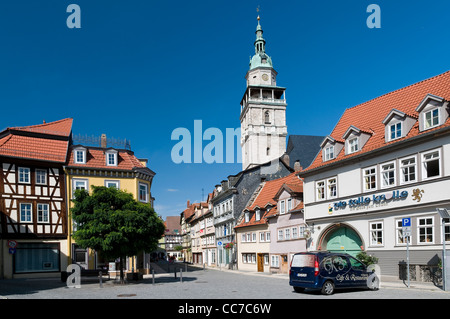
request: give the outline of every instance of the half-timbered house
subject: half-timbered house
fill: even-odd
[[[66,161],[72,128],[72,118],[30,126],[8,128],[0,132],[0,229],[1,246],[0,278],[13,278],[43,274],[47,276],[52,273],[58,275],[67,265],[67,211],[66,194],[63,165]]]

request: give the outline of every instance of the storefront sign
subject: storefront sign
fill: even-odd
[[[396,190],[391,193],[384,194],[378,195],[366,196],[362,196],[352,199],[347,200],[349,201],[343,201],[335,202],[333,208],[335,210],[344,209],[348,206],[349,208],[353,208],[361,206],[365,206],[371,204],[378,204],[387,203],[391,201],[401,200],[407,198],[409,192]]]

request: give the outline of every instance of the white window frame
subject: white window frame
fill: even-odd
[[[77,164],[86,164],[86,149],[83,148],[73,149],[74,155],[74,163]],[[78,156],[78,154],[81,154],[81,160]]]
[[[287,200],[286,198],[286,212],[290,212],[288,211],[292,210],[292,198],[288,198]]]
[[[120,189],[120,181],[118,180],[105,180],[104,182],[104,186],[106,187],[110,187],[114,185],[114,186],[116,189]]]
[[[283,200],[281,201],[280,202],[280,214],[285,214],[286,212],[286,208],[285,201]]]
[[[363,181],[363,191],[365,192],[369,192],[377,189],[378,184],[377,181],[378,180],[377,175],[377,166],[371,166],[362,169]],[[366,177],[372,177],[372,175],[375,179],[375,186],[372,188],[367,188],[366,179]],[[371,170],[374,169],[374,173],[366,174],[366,170]],[[370,184],[372,183],[371,181]]]
[[[147,203],[149,202],[149,188],[148,184],[139,182],[138,185],[138,198],[140,202]],[[144,193],[142,193],[142,191],[141,187],[144,187]],[[145,194],[144,198],[142,198],[142,195]]]
[[[244,222],[247,223],[248,223],[250,219],[250,215],[248,211],[244,213]]]
[[[261,211],[260,209],[256,209],[255,214],[255,219],[256,221],[260,221],[261,219]]]
[[[334,145],[329,145],[331,146],[325,147],[324,151],[325,161],[327,161],[331,160],[335,158],[335,154],[334,153],[335,149]]]
[[[400,179],[400,183],[401,185],[416,182],[418,178],[417,160],[417,156],[415,155],[411,155],[413,156],[409,156],[399,159],[399,163],[400,169],[399,168]],[[410,174],[411,176],[410,170],[412,166],[414,169],[414,179],[412,180],[405,181],[405,177],[406,175],[404,170],[406,169],[408,173],[407,174],[409,179]],[[408,164],[404,164],[405,160],[406,161],[412,160],[413,158],[414,162],[413,164],[409,163]]]
[[[398,219],[395,221],[396,225],[396,245],[399,245],[406,246],[407,243],[404,237],[403,236],[403,232],[402,219]],[[408,239],[409,243],[411,243],[411,236],[409,236]]]
[[[266,232],[266,237],[265,241],[268,242],[270,242],[270,231],[268,232]]]
[[[298,239],[298,227],[293,227],[291,228],[292,230],[292,239]]]
[[[31,172],[30,168],[24,167],[18,167],[18,179],[19,183],[26,184],[30,184],[31,182]]]
[[[317,181],[316,184],[315,190],[316,196],[315,196],[317,201],[321,201],[326,200],[326,181],[324,180],[319,180],[321,181]]]
[[[439,149],[436,149],[421,153],[421,157],[422,167],[421,165],[422,173],[422,179],[424,180],[428,180],[441,177],[442,175],[442,155],[440,147]],[[425,156],[438,152],[438,156],[437,158],[439,166],[439,174],[435,176],[427,177],[427,173],[426,164],[432,161],[437,159],[435,158],[431,160],[427,160],[426,161]]]
[[[427,216],[429,217],[423,217],[417,218],[417,243],[420,245],[427,245],[434,244],[435,239],[434,228],[434,217]],[[431,241],[422,241],[421,238],[421,229],[425,229],[425,238],[431,235]],[[422,220],[431,220],[431,224],[420,225]],[[427,231],[429,228],[431,231],[429,234]]]
[[[359,151],[360,150],[359,145],[359,137],[353,137],[349,139],[348,138],[347,144],[348,142],[347,149],[347,154],[351,154]]]
[[[117,166],[118,164],[118,156],[117,151],[107,151],[106,153],[105,151],[106,165],[109,166]],[[110,161],[112,158],[112,162]]]
[[[440,125],[440,109],[439,107],[435,107],[435,108],[429,110],[425,112],[423,112],[423,126],[424,130],[431,129]],[[431,121],[430,125],[427,125],[427,114],[429,114],[431,115],[430,119]],[[436,111],[437,111],[437,117],[433,116],[433,112]],[[437,122],[438,123],[434,124],[434,119],[437,118]]]
[[[35,180],[36,185],[46,185],[47,183],[47,170],[45,169],[36,169],[35,174],[36,182]],[[43,177],[43,182],[42,180]],[[43,176],[42,174],[43,172]]]
[[[332,199],[337,198],[337,177],[332,177],[327,179],[327,199]],[[334,184],[334,192],[335,194],[333,196],[331,188]],[[334,183],[330,182],[334,180]]]
[[[72,197],[74,196],[76,189],[83,189],[89,191],[88,184],[88,179],[81,179],[76,178],[72,179]],[[77,182],[85,184],[83,188],[77,188]]]
[[[19,210],[20,218],[20,222],[31,223],[33,220],[33,207],[32,203],[20,203],[19,207],[20,211]],[[28,208],[25,212],[24,216],[22,214],[22,212],[25,206],[29,207],[29,211]],[[26,218],[22,218],[22,217],[25,217]]]
[[[278,268],[279,268],[279,256],[277,255],[273,255],[272,253],[271,258],[271,267]]]
[[[381,164],[380,165],[380,170],[381,188],[386,188],[393,187],[397,185],[396,170],[396,162],[394,161],[390,161],[392,162],[388,162]],[[392,176],[388,175],[387,175],[388,179],[389,183],[393,177],[393,184],[386,184],[386,182],[385,178],[386,174],[394,174]],[[391,166],[392,164],[392,168],[386,168],[387,166]]]
[[[37,222],[40,223],[49,223],[50,205],[45,203],[37,203]]]
[[[279,229],[278,232],[278,241],[280,241],[284,240],[284,231],[283,229]]]
[[[374,222],[370,222],[369,224],[370,244],[372,246],[384,246],[384,226],[382,221],[378,221]],[[377,241],[381,238],[381,243]],[[377,228],[373,228],[374,225]]]
[[[398,139],[402,137],[403,137],[403,122],[399,121],[400,122],[396,122],[389,125],[389,131],[388,129],[389,139],[387,140],[392,141]],[[400,134],[401,135],[397,136],[399,131],[398,127],[400,124]],[[394,133],[394,137],[392,137],[392,133]],[[394,128],[394,131],[392,131],[392,128]]]

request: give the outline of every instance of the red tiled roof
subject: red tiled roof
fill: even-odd
[[[36,160],[40,160],[65,163],[69,143],[69,139],[54,138],[57,136],[69,136],[71,131],[72,119],[66,119],[50,123],[32,126],[8,128],[1,133],[0,144],[0,155],[2,156],[22,158]],[[40,135],[31,135],[27,132],[38,133]]]
[[[397,140],[387,143],[385,141],[385,126],[382,122],[390,112],[394,109],[398,110],[413,118],[418,118],[418,113],[416,109],[428,94],[436,95],[450,102],[450,71],[381,96],[346,110],[330,135],[333,138],[337,141],[343,142],[342,138],[345,133],[352,125],[364,132],[370,133],[370,138],[361,150],[351,154],[345,155],[345,149],[341,150],[335,159],[323,162],[322,155],[322,151],[320,151],[311,165],[302,172],[304,172],[348,158],[368,152],[421,134],[419,131],[417,122],[406,136]],[[445,124],[434,129],[450,126],[450,117]]]
[[[86,168],[96,168],[118,170],[131,170],[134,168],[141,168],[145,167],[135,156],[132,151],[122,150],[116,150],[118,153],[118,166],[110,166],[106,165],[106,160],[105,149],[82,146],[87,150],[86,155],[86,163],[74,163],[74,154],[73,149],[81,145],[77,145],[71,147],[66,165],[69,167]]]
[[[52,122],[35,125],[20,127],[13,127],[9,129],[13,130],[17,130],[29,132],[42,133],[50,135],[70,136],[72,128],[73,119],[71,118],[64,119]]]
[[[250,205],[245,208],[245,210],[254,211],[257,207],[263,209],[269,204],[274,207],[268,210],[262,210],[263,215],[261,217],[259,221],[256,221],[256,217],[254,213],[249,221],[246,224],[244,220],[234,228],[237,228],[258,225],[267,223],[267,217],[273,216],[277,214],[277,202],[273,199],[283,185],[289,185],[299,190],[301,189],[296,185],[300,185],[302,190],[302,181],[298,177],[295,171],[287,176],[282,178],[265,182],[264,183],[257,196]]]

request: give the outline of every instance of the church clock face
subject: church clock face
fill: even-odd
[[[267,74],[263,74],[262,77],[263,80],[266,81],[268,80],[268,75]]]

